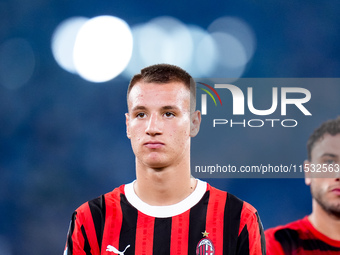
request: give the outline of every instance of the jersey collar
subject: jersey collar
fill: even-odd
[[[124,189],[125,195],[129,203],[141,212],[149,216],[153,217],[162,218],[166,218],[175,216],[181,214],[190,209],[200,201],[205,193],[207,189],[207,183],[203,181],[197,179],[197,184],[195,189],[188,197],[176,204],[167,206],[152,206],[142,201],[136,194],[133,187],[135,181],[125,185]]]

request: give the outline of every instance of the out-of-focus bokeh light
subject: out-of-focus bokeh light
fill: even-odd
[[[234,68],[244,66],[247,62],[246,53],[244,48],[237,38],[229,34],[222,33],[218,32],[212,34],[212,36],[217,45],[219,54],[219,63],[226,68]]]
[[[194,77],[217,77],[240,78],[244,72],[247,64],[252,57],[256,47],[256,40],[253,32],[247,23],[238,18],[228,17],[221,17],[212,22],[206,30],[198,26],[184,24],[180,21],[172,17],[165,16],[154,19],[146,23],[133,26],[132,30],[134,41],[134,46],[131,61],[123,73],[126,78],[130,78],[141,69],[146,66],[159,63],[166,63],[178,65],[189,72]]]
[[[128,79],[130,79],[134,74],[139,73],[140,70],[145,67],[145,65],[144,61],[141,56],[141,54],[138,48],[139,48],[139,40],[137,39],[141,38],[144,30],[144,24],[140,24],[142,25],[136,25],[131,28],[131,29],[133,36],[133,41],[134,39],[132,54],[130,61],[127,66],[125,70],[123,71],[122,75]]]
[[[188,68],[191,60],[193,47],[193,42],[189,30],[186,25],[177,19],[170,17],[166,16],[164,17],[159,17],[154,19],[149,22],[148,26],[157,26],[163,29],[166,35],[162,41],[163,43],[162,47],[161,61],[164,62],[181,66],[185,69]],[[141,48],[142,52],[146,59],[148,58],[148,52]],[[143,47],[144,45],[140,46]]]
[[[208,28],[208,31],[211,33],[219,32],[227,34],[234,37],[242,44],[246,54],[247,62],[251,59],[255,51],[256,47],[256,39],[255,34],[252,28],[244,21],[238,18],[234,17],[221,17],[212,22]]]
[[[185,24],[176,18],[168,16],[157,17],[145,23],[135,25],[131,28],[121,19],[110,16],[101,16],[90,19],[79,17],[74,17],[66,20],[57,27],[52,37],[52,50],[57,63],[64,69],[70,72],[79,74],[83,78],[92,82],[104,82],[112,79],[121,73],[125,78],[129,79],[143,68],[152,64],[167,63],[176,65],[186,70],[195,78],[206,77],[224,77],[237,79],[242,76],[248,63],[253,56],[256,48],[256,39],[252,28],[243,20],[233,17],[222,17],[215,20],[205,29],[196,25]]]
[[[129,78],[134,74],[140,71],[141,68],[152,64],[165,63],[177,65],[185,69],[189,69],[192,60],[193,42],[190,32],[186,25],[173,17],[163,16],[154,19],[144,24],[140,24],[132,27],[132,31],[134,40],[133,56],[127,68],[124,73],[125,76]]]
[[[74,62],[78,74],[85,79],[94,82],[105,82],[111,80],[122,72],[127,65],[131,57],[133,44],[132,34],[127,23],[121,19],[111,16],[98,16],[86,22],[79,30],[75,43],[73,54]]]
[[[165,48],[171,44],[168,41],[168,36],[166,31],[161,27],[155,24],[147,24],[141,28],[143,30],[139,33],[140,37],[135,39],[135,42],[139,44],[137,49],[142,60],[145,65],[149,65],[162,62],[166,62],[168,61],[165,56],[166,52],[165,53]]]
[[[207,30],[212,36],[218,47],[219,57],[216,69],[213,71],[212,76],[223,77],[240,78],[244,72],[247,64],[253,56],[256,48],[256,40],[255,35],[251,27],[244,21],[235,17],[220,17],[211,23]]]
[[[26,39],[20,38],[13,38],[6,41],[0,45],[0,84],[7,88],[12,89],[17,89],[29,81],[34,71],[36,61],[34,52],[30,44]]]
[[[73,58],[73,52],[76,38],[79,30],[89,19],[84,17],[72,17],[62,22],[55,30],[52,37],[52,41],[51,46],[53,55],[57,63],[65,70],[72,73],[77,73],[74,63]]]
[[[212,73],[216,66],[218,57],[217,46],[214,40],[210,34],[205,30],[197,26],[190,25],[192,26],[188,26],[194,43],[194,47],[193,54],[190,65],[187,70],[192,76],[196,78],[207,77]]]

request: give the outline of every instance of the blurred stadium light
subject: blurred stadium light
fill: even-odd
[[[226,17],[228,16],[219,18],[212,22],[208,28],[208,31],[211,33],[219,32],[227,34],[234,37],[243,46],[246,56],[247,63],[252,57],[255,51],[256,45],[256,41],[255,34],[251,27],[244,21],[239,18],[233,17]]]
[[[131,58],[133,41],[130,29],[127,23],[121,19],[111,16],[100,16],[87,20],[85,18],[77,17],[69,19],[61,23],[57,28],[52,39],[52,49],[54,57],[57,62],[61,67],[70,72],[75,72],[86,80],[93,82],[105,82],[114,78],[124,70]]]
[[[72,17],[60,23],[53,33],[51,47],[54,58],[59,65],[61,67],[65,70],[72,73],[77,73],[74,63],[73,58],[73,52],[74,46],[79,29],[90,19],[83,17]]]
[[[154,64],[161,63],[167,63],[177,65],[185,69],[189,68],[193,50],[193,41],[189,29],[180,21],[172,17],[162,16],[164,17],[159,17],[152,20],[147,23],[135,26],[132,30],[133,32],[134,42],[133,57],[124,73],[127,78],[138,72],[143,67]]]
[[[148,22],[132,26],[131,30],[124,20],[110,16],[101,16],[88,20],[82,17],[74,17],[63,22],[57,27],[52,39],[52,50],[57,63],[64,69],[70,72],[77,73],[86,80],[94,82],[103,82],[111,80],[121,73],[128,79],[144,67],[152,64],[163,63],[175,64],[185,69],[195,77],[227,77],[240,78],[244,72],[247,64],[252,57],[256,47],[256,39],[253,31],[248,24],[239,18],[229,17],[222,17],[215,20],[211,23],[207,30],[195,25],[185,24],[173,17],[167,16],[161,16],[153,19]]]

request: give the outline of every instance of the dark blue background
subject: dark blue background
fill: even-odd
[[[166,15],[172,16],[188,24],[196,24],[205,29],[213,21],[222,16],[235,16],[247,22],[253,28],[257,41],[257,48],[242,77],[339,77],[340,69],[340,23],[339,16],[340,6],[337,0],[289,1],[254,1],[213,1],[187,0],[183,1],[89,0],[0,0],[0,44],[11,38],[24,38],[30,42],[36,57],[34,74],[26,84],[15,90],[0,86],[0,254],[62,254],[69,222],[73,210],[86,201],[134,179],[134,158],[125,132],[126,90],[128,80],[120,76],[109,82],[101,84],[93,84],[61,69],[54,60],[50,47],[52,34],[58,24],[67,18],[74,16],[92,17],[105,14],[120,17],[130,25],[146,22],[155,17]],[[212,185],[228,191],[249,202],[258,209],[265,228],[295,220],[311,212],[311,197],[303,179],[208,179]],[[296,156],[302,163],[306,156],[305,143],[311,131],[321,122],[338,115],[338,109],[332,108],[326,100],[320,103],[319,114],[313,118],[314,125],[302,132],[297,132],[290,142],[291,148],[302,148],[296,151]],[[262,147],[257,143],[249,144],[245,135],[230,140],[237,140],[236,151],[242,151],[242,147],[255,151]],[[286,157],[288,147],[283,147],[278,156]],[[234,144],[230,143],[226,147],[232,152]],[[275,142],[274,147],[281,145]]]

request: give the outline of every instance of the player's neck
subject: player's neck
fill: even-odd
[[[312,214],[308,217],[313,226],[320,232],[330,238],[336,240],[340,241],[340,219],[332,215],[331,215],[327,212],[314,200],[313,201],[313,210]]]
[[[181,201],[191,194],[194,190],[196,186],[196,180],[193,178],[191,178],[190,171],[190,166],[188,163],[188,166],[179,168],[180,167],[168,167],[160,170],[156,170],[151,168],[143,167],[137,167],[136,171],[137,177],[137,181],[135,182],[134,189],[137,195],[141,200],[150,205],[160,206],[169,205],[175,204]]]

